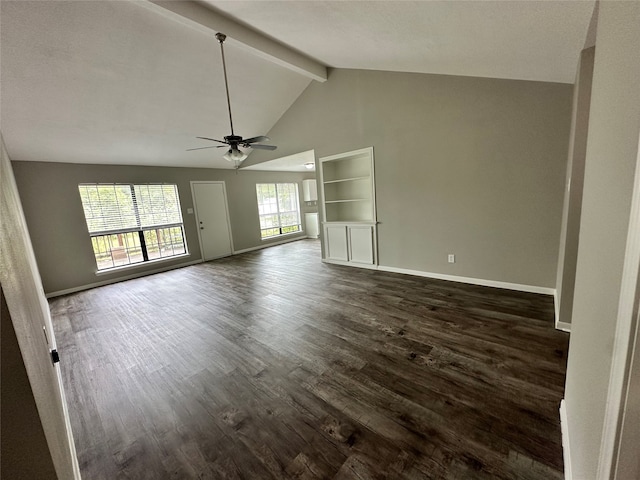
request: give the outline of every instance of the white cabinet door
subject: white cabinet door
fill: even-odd
[[[307,179],[303,181],[303,199],[305,202],[316,201],[318,200],[317,191],[317,184],[315,179]]]
[[[349,259],[348,254],[347,227],[344,225],[327,225],[325,228],[325,246],[326,250],[325,255],[328,260],[335,260],[347,262]]]
[[[319,232],[318,213],[305,213],[305,226],[306,232],[308,237],[313,238],[318,238]]]
[[[349,244],[349,260],[350,262],[373,265],[375,260],[374,255],[374,246],[373,227],[368,225],[364,226],[348,226]]]

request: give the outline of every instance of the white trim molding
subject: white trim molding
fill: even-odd
[[[338,260],[330,259],[321,259],[325,263],[339,265],[347,266],[351,267],[368,269],[375,270],[381,269],[380,267],[374,264],[369,264]]]
[[[133,279],[164,272],[200,263],[202,263],[202,259],[178,264],[147,271],[142,271],[119,277],[92,283],[71,288],[52,292],[46,294],[46,298],[51,298],[94,288]]]
[[[616,478],[622,462],[627,465],[631,462],[637,462],[637,455],[630,459],[628,453],[629,449],[635,449],[636,445],[623,444],[622,434],[624,428],[629,390],[633,382],[640,382],[640,372],[633,370],[634,357],[638,355],[640,347],[640,333],[638,329],[640,302],[640,137],[639,139],[631,207],[616,324],[604,422],[598,466],[598,479]],[[624,446],[627,454],[623,459],[621,450]],[[632,463],[637,471],[637,463]]]
[[[554,298],[555,318],[555,329],[563,331],[569,333],[571,332],[571,324],[569,323],[560,321],[560,306],[558,297],[557,290],[554,290],[554,295],[553,293]]]
[[[506,282],[459,276],[421,271],[380,265],[379,264],[378,269],[384,271],[411,275],[456,282],[505,289],[533,293],[551,295],[555,295],[556,289],[548,287],[544,287]]]
[[[566,401],[563,399],[560,404],[559,413],[560,411],[560,417],[562,441],[563,452],[564,474],[565,480],[572,480],[570,446],[568,424],[568,420],[566,408]]]

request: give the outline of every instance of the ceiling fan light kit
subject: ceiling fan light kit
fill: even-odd
[[[238,147],[268,150],[275,150],[277,146],[260,144],[255,142],[267,141],[271,140],[265,136],[258,136],[246,139],[241,136],[235,135],[233,125],[231,106],[223,44],[226,38],[225,34],[219,32],[215,35],[220,44],[228,110],[231,134],[223,137],[225,140],[219,140],[207,137],[195,137],[197,138],[220,143],[229,146],[229,150],[222,157],[233,163],[237,170],[242,162],[249,156]],[[224,145],[217,145],[213,146],[188,149],[188,151],[210,148],[220,148]]]
[[[247,158],[247,154],[237,149],[236,150],[230,149],[223,156],[226,160],[236,164],[236,168],[238,168],[240,163]]]

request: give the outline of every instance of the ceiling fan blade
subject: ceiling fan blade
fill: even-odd
[[[250,144],[250,143],[266,141],[270,141],[270,138],[265,136],[257,136],[248,139],[244,139],[242,142],[242,143],[246,143]]]
[[[273,150],[277,149],[277,146],[272,145],[254,144],[250,144],[246,145],[243,145],[243,146],[256,149],[269,150]]]
[[[217,142],[225,144],[228,144],[228,142],[215,139],[206,137],[196,137],[196,138],[208,140]]]
[[[223,146],[208,146],[206,147],[201,147],[188,149],[185,151],[190,151],[203,149],[216,148],[223,148]]]

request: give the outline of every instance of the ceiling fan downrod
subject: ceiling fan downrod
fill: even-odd
[[[227,101],[231,132],[231,136],[235,136],[233,126],[231,107],[228,83],[226,66],[224,52],[223,44],[226,38],[225,34],[218,32],[215,36],[220,44],[225,84]]]

